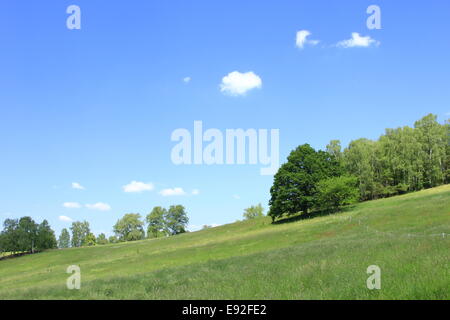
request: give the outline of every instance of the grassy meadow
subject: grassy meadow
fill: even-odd
[[[450,185],[390,198],[360,203],[340,213],[305,219],[300,216],[273,224],[268,217],[235,223],[214,228],[167,238],[90,247],[55,250],[0,261],[0,299],[450,299]],[[368,290],[366,286],[367,275],[366,270],[371,264],[381,267],[381,290]],[[71,264],[81,267],[81,290],[66,289],[67,269]]]

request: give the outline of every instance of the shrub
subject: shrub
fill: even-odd
[[[338,211],[341,207],[357,202],[359,197],[359,191],[357,185],[357,178],[353,176],[342,176],[338,177],[334,177],[322,180],[318,184],[317,207],[321,209],[327,210]]]

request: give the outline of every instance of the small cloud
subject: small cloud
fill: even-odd
[[[72,182],[72,184],[71,184],[73,189],[84,190],[85,190],[85,187],[84,187],[80,184],[77,182]]]
[[[450,112],[448,112],[444,115],[449,116],[450,116]]]
[[[191,81],[191,77],[186,77],[184,78],[183,79],[184,84],[185,83],[189,83]]]
[[[234,71],[223,77],[222,82],[220,85],[221,91],[223,93],[228,94],[233,96],[244,95],[249,91],[256,88],[260,89],[262,85],[262,81],[259,76],[252,72],[241,73],[237,71]]]
[[[100,202],[93,204],[86,204],[86,208],[93,210],[103,211],[107,211],[111,210],[111,206],[108,204]]]
[[[74,220],[69,217],[62,215],[63,216],[59,216],[59,220],[65,222],[71,222]]]
[[[296,45],[299,49],[303,49],[306,44],[307,44],[314,46],[316,45],[321,41],[317,40],[310,40],[306,39],[312,34],[307,30],[301,30],[297,32],[296,37]]]
[[[199,195],[200,191],[198,189],[194,189],[193,191],[192,189],[192,195]]]
[[[147,183],[135,181],[132,181],[132,182],[122,187],[124,191],[124,192],[131,193],[139,193],[145,191],[150,191],[154,189],[154,185],[151,183]]]
[[[81,208],[81,204],[80,204],[76,202],[65,202],[64,204],[63,202],[63,207],[71,209]]]
[[[162,196],[181,196],[186,194],[184,190],[181,188],[167,188],[169,189],[164,189],[159,192]]]
[[[241,199],[239,195],[235,194],[234,193],[233,198],[238,200]]]
[[[339,47],[345,48],[360,47],[369,47],[372,45],[379,46],[380,42],[371,38],[370,36],[362,37],[359,33],[353,32],[352,34],[352,38],[350,39],[341,41],[337,43],[338,48]]]

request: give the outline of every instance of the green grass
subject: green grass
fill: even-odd
[[[271,225],[269,217],[241,222],[169,238],[93,247],[56,250],[0,261],[0,299],[450,299],[450,277],[449,267],[450,249],[450,185],[392,198],[361,203],[341,213],[309,219]],[[82,273],[81,290],[68,290],[65,283],[69,275],[65,272],[68,265],[79,265]],[[378,265],[381,269],[381,290],[368,290],[366,286],[368,265]]]

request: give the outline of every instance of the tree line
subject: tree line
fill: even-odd
[[[100,233],[97,237],[90,231],[90,227],[87,221],[79,221],[73,222],[70,231],[66,229],[62,230],[57,244],[61,248],[101,245],[105,244],[141,240],[148,238],[155,238],[175,235],[187,232],[187,226],[189,219],[185,208],[181,205],[173,205],[167,209],[160,207],[154,207],[144,220],[139,213],[127,213],[120,219],[116,223],[113,227],[114,235],[107,238],[104,233]],[[147,231],[144,230],[147,223]]]
[[[63,228],[57,241],[54,231],[50,227],[46,219],[40,224],[35,223],[33,219],[29,217],[23,217],[19,219],[5,219],[3,226],[3,230],[0,234],[0,252],[6,252],[11,254],[22,253],[34,253],[49,249],[101,245],[129,241],[141,240],[147,238],[154,238],[171,236],[187,232],[187,225],[189,221],[185,208],[181,205],[175,205],[168,208],[156,207],[146,216],[145,222],[139,213],[129,213],[124,215],[113,227],[114,235],[107,238],[103,232],[96,236],[91,232],[89,221],[74,221],[69,229]],[[147,232],[143,229],[147,223]]]
[[[274,220],[278,218],[312,210],[337,210],[343,206],[359,201],[363,201],[387,197],[438,186],[450,182],[450,121],[440,125],[436,115],[430,114],[415,122],[413,129],[407,126],[395,129],[386,129],[385,134],[375,141],[364,138],[352,141],[343,151],[339,140],[332,140],[327,146],[326,151],[317,151],[307,144],[301,145],[291,152],[286,163],[282,165],[274,178],[271,194],[269,215]]]
[[[47,220],[43,220],[42,223],[38,224],[30,217],[23,217],[19,219],[5,219],[3,226],[3,230],[0,234],[0,252],[7,252],[12,254],[23,253],[33,253],[43,251],[43,250],[56,248],[57,244],[54,232],[50,227]]]

